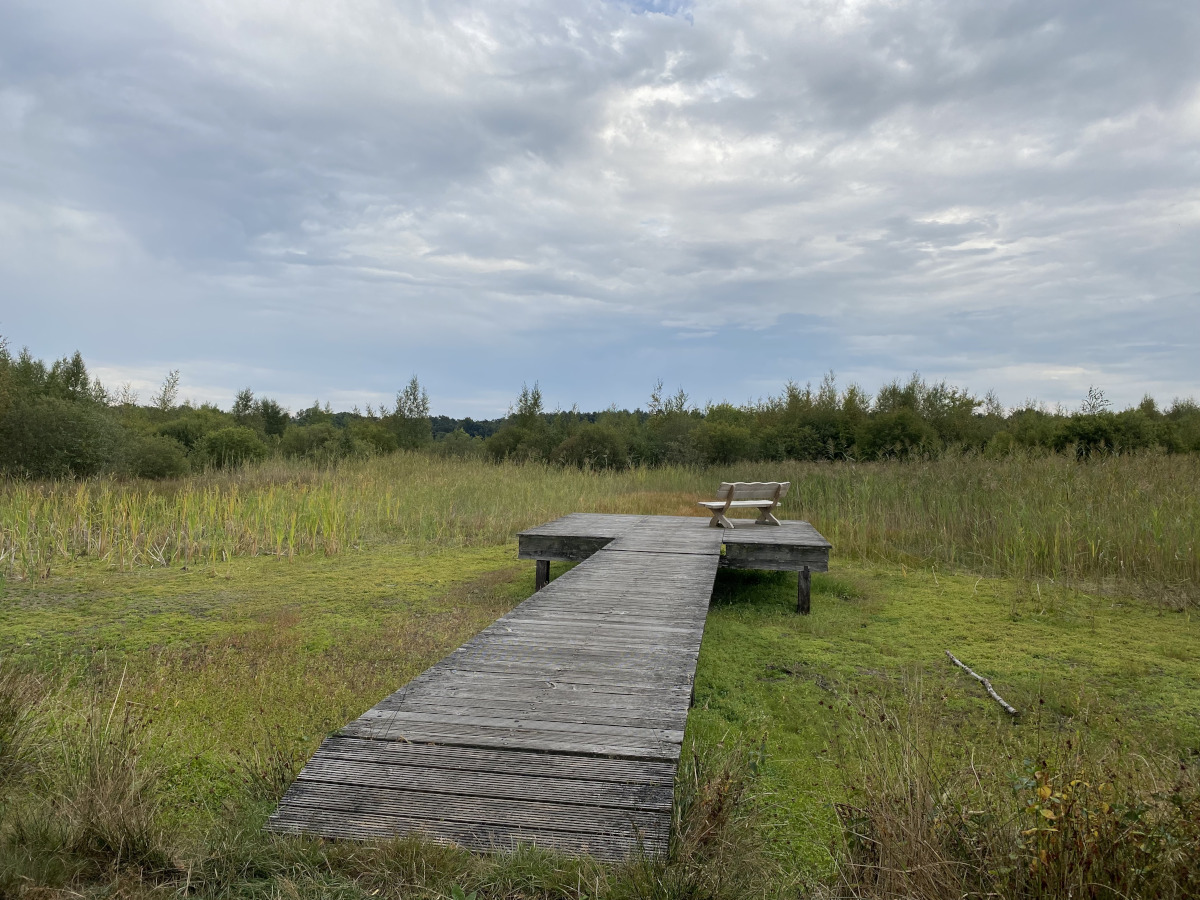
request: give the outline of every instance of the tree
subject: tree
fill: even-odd
[[[152,405],[159,410],[165,412],[169,411],[175,407],[179,391],[180,375],[179,369],[169,371],[160,389],[152,398]]]
[[[93,399],[91,382],[83,358],[77,350],[71,357],[66,357],[55,362],[50,370],[47,381],[47,385],[52,394],[68,400],[81,401]]]
[[[235,419],[241,422],[247,419],[252,415],[254,406],[254,396],[250,387],[245,387],[237,393],[231,412]]]
[[[1095,415],[1108,411],[1112,403],[1107,398],[1104,391],[1100,388],[1095,386],[1090,386],[1086,396],[1081,406],[1081,412],[1085,415]]]
[[[428,418],[430,414],[429,398],[426,390],[422,387],[415,373],[403,390],[397,393],[395,413],[406,418]]]
[[[536,380],[532,390],[524,382],[515,406],[510,408],[509,415],[515,426],[529,429],[534,428],[543,423],[542,417],[544,412],[542,395],[539,384]]]
[[[263,432],[267,435],[282,436],[290,421],[290,415],[288,410],[280,405],[277,401],[267,398],[263,398],[255,402],[253,408],[256,417],[262,425]]]
[[[418,376],[414,374],[405,388],[397,393],[395,409],[391,415],[392,429],[396,436],[398,445],[401,449],[417,449],[432,441],[432,424],[430,413],[429,395],[419,382]]]
[[[139,397],[138,392],[135,390],[130,382],[126,381],[120,387],[114,395],[113,402],[117,405],[123,407],[136,407]]]

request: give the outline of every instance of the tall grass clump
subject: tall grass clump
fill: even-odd
[[[780,896],[796,888],[790,868],[770,853],[769,816],[757,780],[765,755],[765,743],[756,747],[743,739],[700,748],[693,744],[682,757],[677,775],[669,857],[666,866],[651,863],[631,868],[631,883],[642,888],[636,896],[735,898]],[[654,890],[639,879],[651,873]]]
[[[95,480],[48,482],[8,481],[0,492],[0,563],[9,575],[34,578],[56,564],[78,558],[94,558],[115,568],[217,562],[241,555],[335,554],[369,541],[395,541],[436,548],[489,545],[511,541],[517,529],[579,509],[661,511],[662,488],[687,479],[689,474],[643,470],[616,475],[599,475],[535,463],[492,464],[412,453],[401,454],[320,466],[309,462],[278,460],[229,472],[214,472],[172,482]]]
[[[45,689],[41,679],[17,669],[6,662],[0,661],[0,805],[4,802],[6,795],[24,782],[34,769],[36,757],[34,738],[37,732],[39,704]]]
[[[93,558],[115,568],[216,563],[241,555],[334,554],[379,541],[433,549],[507,543],[519,530],[573,511],[696,515],[695,500],[710,496],[721,479],[792,480],[794,487],[783,503],[783,516],[807,519],[832,540],[839,555],[1020,577],[1042,577],[1078,583],[1116,581],[1186,602],[1200,598],[1200,456],[1150,453],[1075,459],[1066,456],[1016,453],[994,460],[975,454],[906,461],[744,463],[713,469],[674,467],[589,471],[534,462],[493,464],[410,452],[328,465],[283,460],[171,482],[115,481],[7,482],[0,491],[0,570],[14,577],[43,577],[54,566],[76,558]]]
[[[871,558],[936,564],[1015,577],[1037,576],[1076,581],[1099,579],[1148,582],[1195,594],[1200,578],[1200,504],[1196,493],[1200,478],[1200,458],[1149,453],[1141,455],[1096,457],[1083,462],[1055,455],[1015,454],[994,461],[972,455],[903,462],[892,461],[860,465],[787,468],[798,480],[797,501],[842,552],[849,551]]]
[[[1094,746],[1086,733],[1060,727],[1043,732],[1040,721],[1020,726],[1029,732],[998,737],[992,746],[956,747],[953,728],[916,679],[909,679],[898,697],[850,695],[845,730],[838,741],[841,761],[853,800],[835,805],[841,838],[836,849],[841,894],[858,898],[916,897],[951,900],[969,897],[1044,898],[1193,897],[1200,888],[1200,781],[1193,765],[1131,753],[1121,746]]]
[[[120,690],[108,705],[95,693],[77,709],[48,711],[46,706],[66,703],[66,690],[38,693],[41,683],[15,673],[7,677],[5,687],[25,682],[17,691],[26,702],[29,727],[25,735],[28,766],[22,793],[5,799],[0,812],[0,896],[29,884],[50,886],[108,878],[127,871],[148,881],[167,876],[173,871],[168,840],[159,824],[159,800],[155,767],[142,760],[149,741],[147,726],[132,703],[121,703]]]

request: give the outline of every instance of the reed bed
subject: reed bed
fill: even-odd
[[[1120,582],[1154,587],[1193,603],[1200,594],[1200,457],[1157,454],[1114,456],[1080,462],[1061,456],[1014,455],[994,461],[970,454],[923,461],[863,463],[753,463],[725,469],[670,468],[586,471],[534,463],[490,463],[410,453],[325,465],[277,460],[231,473],[212,473],[173,482],[95,480],[41,483],[9,482],[0,487],[0,571],[15,578],[43,577],[56,565],[79,558],[93,558],[115,568],[218,563],[240,555],[336,554],[369,543],[399,543],[424,550],[511,542],[516,531],[572,511],[697,515],[696,498],[710,496],[721,479],[788,479],[795,485],[783,505],[784,516],[809,519],[834,542],[838,555],[1011,576]]]

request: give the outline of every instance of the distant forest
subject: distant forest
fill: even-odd
[[[147,404],[126,388],[114,391],[90,376],[79,352],[48,364],[24,351],[15,355],[0,337],[0,472],[11,477],[41,479],[104,474],[161,479],[257,461],[273,455],[327,462],[406,450],[494,460],[539,460],[578,467],[615,468],[642,465],[713,465],[748,460],[864,460],[924,458],[955,452],[1000,456],[1015,452],[1069,453],[1081,459],[1144,450],[1178,453],[1200,453],[1200,411],[1193,399],[1177,399],[1164,410],[1148,395],[1136,407],[1115,411],[1100,389],[1092,388],[1078,410],[1048,409],[1035,403],[1005,411],[992,392],[982,397],[942,382],[930,384],[917,375],[883,385],[874,395],[853,384],[840,389],[831,373],[816,386],[787,383],[779,394],[753,403],[695,405],[683,391],[665,395],[661,382],[652,389],[645,410],[545,411],[539,385],[523,386],[507,417],[482,421],[431,415],[429,396],[415,376],[398,392],[393,406],[338,412],[316,403],[295,413],[247,388],[237,394],[229,410],[179,400],[179,371],[171,372]]]

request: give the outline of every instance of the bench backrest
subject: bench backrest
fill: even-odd
[[[721,501],[734,500],[763,500],[782,499],[786,494],[790,486],[790,482],[743,482],[729,483],[725,482],[720,485],[717,496]]]

